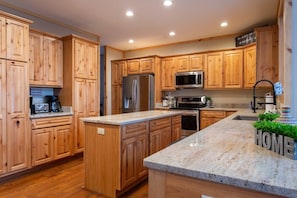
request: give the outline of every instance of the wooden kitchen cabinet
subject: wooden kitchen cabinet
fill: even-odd
[[[208,53],[204,56],[206,56],[206,64],[204,70],[205,68],[205,86],[204,86],[206,89],[223,88],[223,59],[223,53],[221,52],[215,52],[211,53]]]
[[[30,39],[29,68],[29,81],[30,85],[36,86],[57,87],[63,87],[63,42],[57,37],[44,33],[36,31],[30,30]]]
[[[75,35],[71,35],[62,38],[63,42],[63,57],[64,69],[63,74],[64,84],[63,89],[57,90],[57,94],[62,104],[66,106],[72,106],[74,114],[73,127],[74,125],[73,134],[73,145],[74,153],[78,153],[84,151],[84,123],[79,119],[83,117],[98,116],[99,112],[99,104],[98,73],[98,43]]]
[[[134,183],[141,178],[145,177],[147,174],[147,169],[143,165],[143,160],[149,155],[148,149],[149,147],[148,142],[148,121],[139,123],[128,125],[122,127],[122,139],[121,143],[122,157],[121,165],[122,169],[122,175],[121,179],[122,189]]]
[[[32,120],[32,165],[34,166],[42,164],[58,159],[72,155],[72,145],[73,141],[72,134],[72,116],[62,116],[60,117],[40,118]]]
[[[146,73],[154,73],[155,69],[154,68],[155,64],[154,59],[153,57],[148,57],[150,58],[141,58],[140,61],[140,72],[141,74]]]
[[[201,130],[217,122],[226,117],[226,111],[210,110],[201,110],[200,113],[200,130]]]
[[[131,59],[133,60],[128,60],[127,63],[127,74],[130,75],[136,74],[140,74],[140,60],[138,59]]]
[[[122,85],[112,85],[112,114],[117,114],[122,113]]]
[[[178,116],[173,116],[172,119],[172,129],[171,138],[171,142],[174,142],[180,140],[182,132],[181,127],[181,115],[176,115]]]
[[[172,57],[168,58],[163,58],[162,61],[162,65],[161,70],[162,80],[161,85],[162,83],[161,89],[162,91],[171,90],[175,90],[175,77],[176,69],[174,59],[175,58]]]
[[[112,114],[117,114],[122,113],[122,79],[124,75],[125,77],[125,70],[127,70],[127,61],[123,61],[125,60],[121,61],[112,61],[111,66],[111,71],[112,93],[111,91],[112,97],[111,95],[112,103]]]
[[[166,117],[168,118],[163,118],[152,120],[150,122],[150,154],[152,154],[166,147],[171,144],[171,117]]]
[[[174,58],[176,59],[175,60],[176,72],[188,72],[189,70],[189,56],[178,56]]]
[[[1,59],[0,60],[0,106],[0,152],[0,175],[6,173],[7,171],[7,163],[6,165],[7,160],[6,145],[6,120],[6,61]]]
[[[256,42],[257,74],[257,80],[261,80],[264,79],[269,80],[273,83],[277,82],[279,78],[278,75],[278,41],[278,28],[277,24],[272,26],[268,26],[257,28],[255,30],[257,40]],[[270,86],[270,84],[262,84],[259,86]]]
[[[223,66],[224,74],[223,78],[224,84],[224,88],[242,88],[243,86],[243,50],[239,49],[240,50],[232,50],[223,52]]]
[[[125,68],[127,68],[127,61],[112,61],[111,64],[111,79],[112,85],[121,85],[122,83],[122,77],[125,76],[124,73]]]
[[[256,72],[257,68],[256,63],[256,45],[252,45],[244,49],[244,79],[244,88],[252,88],[256,82],[256,77],[257,79]]]
[[[190,55],[189,58],[189,63],[190,71],[203,71],[204,69],[204,54],[197,54],[193,55]]]
[[[28,125],[29,123],[29,104],[28,97],[29,93],[28,70],[28,65],[26,62],[10,61],[6,61],[7,68],[6,69],[6,80],[7,86],[6,91],[7,109],[7,131],[10,132],[6,134],[7,140],[7,165],[8,171],[15,171],[20,170],[31,167],[31,132]]]

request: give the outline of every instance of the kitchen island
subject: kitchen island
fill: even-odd
[[[132,187],[147,177],[148,173],[147,169],[143,165],[143,159],[148,156],[166,147],[180,138],[181,132],[181,116],[179,111],[158,111],[146,111],[86,118],[81,119],[85,122],[85,149],[84,153],[85,179],[84,187],[89,190],[94,191],[108,197],[116,197],[126,190]]]
[[[144,159],[144,165],[149,168],[149,197],[200,197],[204,195],[212,197],[276,197],[280,196],[291,197],[297,197],[297,163],[293,160],[277,154],[259,146],[254,143],[254,136],[255,130],[252,124],[255,121],[239,120],[232,120],[238,115],[248,115],[257,116],[249,110],[238,110],[236,113],[210,126],[199,132],[192,135]]]

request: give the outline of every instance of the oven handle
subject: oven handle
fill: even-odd
[[[181,116],[182,115],[188,115],[199,116],[199,112],[198,111],[196,112],[182,112]]]

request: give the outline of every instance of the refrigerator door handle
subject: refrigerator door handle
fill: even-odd
[[[132,84],[132,110],[134,113],[136,105],[135,98],[136,98],[135,94],[136,88],[135,90],[136,85],[136,81],[137,80],[133,79]]]
[[[137,85],[138,87],[138,82],[139,81],[135,80],[135,85],[134,89],[136,90],[134,90],[135,96],[134,101],[134,105],[135,111],[137,109],[138,97],[138,92]]]

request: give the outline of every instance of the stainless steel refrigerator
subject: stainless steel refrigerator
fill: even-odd
[[[122,105],[123,109],[123,113],[143,111],[150,110],[154,109],[154,76],[149,74],[145,75],[135,75],[124,77],[123,78],[123,86],[122,93],[123,103]]]

